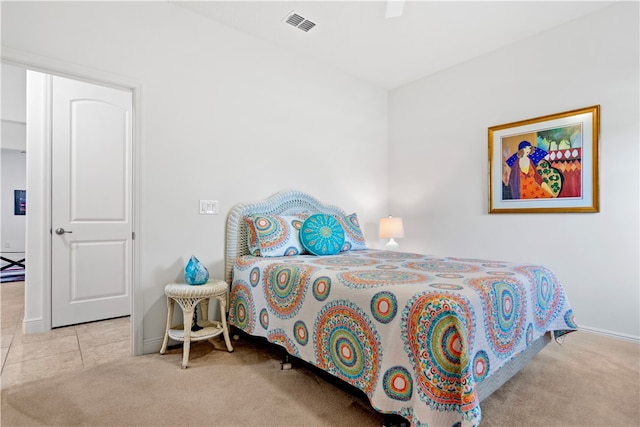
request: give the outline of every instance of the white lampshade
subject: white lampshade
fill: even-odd
[[[380,219],[379,226],[379,238],[404,238],[404,230],[403,225],[402,218],[389,216],[388,218],[384,218]]]
[[[384,218],[380,219],[379,226],[379,238],[388,238],[387,247],[388,250],[397,250],[398,246],[394,239],[404,237],[404,232],[403,223],[401,218],[393,217],[389,216],[388,218]]]

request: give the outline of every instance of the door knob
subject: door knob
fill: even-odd
[[[72,233],[72,231],[67,231],[63,229],[65,228],[58,228],[55,230],[56,234],[61,235],[67,233]]]

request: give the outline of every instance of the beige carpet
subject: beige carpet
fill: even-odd
[[[372,409],[362,395],[343,388],[317,371],[299,363],[291,370],[280,370],[281,354],[279,350],[261,341],[243,338],[234,342],[235,353],[226,353],[222,341],[216,341],[216,349],[206,342],[193,345],[189,370],[180,370],[181,349],[173,350],[169,354],[125,358],[81,371],[2,389],[1,426],[217,426],[381,426],[384,418]],[[640,420],[639,345],[584,332],[577,332],[567,336],[563,347],[552,342],[522,371],[482,403],[482,426],[639,426]]]

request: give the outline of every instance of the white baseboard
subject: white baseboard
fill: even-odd
[[[42,318],[37,318],[35,319],[24,319],[22,325],[22,329],[24,334],[38,333],[42,333],[47,332],[46,328],[45,323]]]
[[[159,337],[161,338],[157,338],[146,340],[144,340],[143,345],[143,354],[148,354],[159,353],[163,341],[163,337]]]
[[[633,342],[640,345],[640,337],[622,333],[606,330],[598,328],[580,326],[578,329],[582,331],[603,335],[613,338]]]

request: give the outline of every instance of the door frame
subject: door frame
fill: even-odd
[[[39,107],[27,112],[27,124],[31,121],[39,122],[43,130],[35,134],[27,135],[27,168],[27,184],[29,204],[36,209],[30,209],[26,219],[26,274],[30,284],[25,287],[25,316],[23,322],[23,332],[28,333],[39,333],[51,330],[51,243],[52,236],[51,211],[51,106],[42,98]],[[126,77],[88,68],[58,60],[3,47],[0,57],[3,63],[14,65],[30,70],[105,86],[132,91],[133,112],[132,123],[132,227],[135,238],[132,243],[131,272],[131,355],[143,355],[143,294],[140,284],[140,249],[141,245],[140,220],[140,187],[141,145],[142,135],[140,122],[142,85],[139,81]],[[37,83],[41,92],[29,96],[50,95],[51,87],[51,79],[42,78]]]

